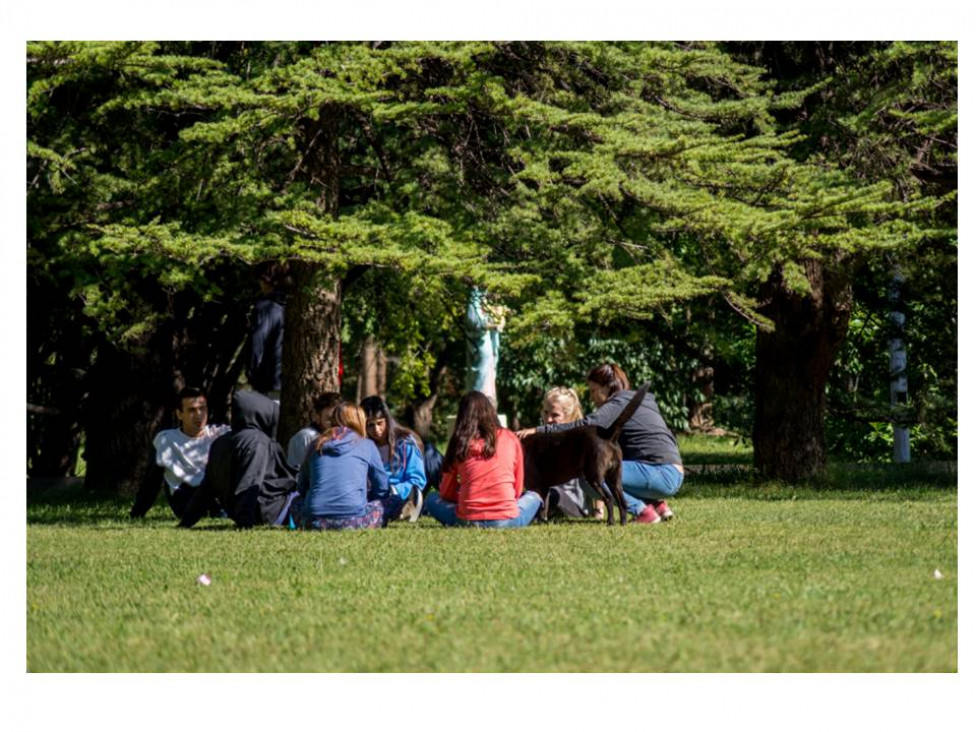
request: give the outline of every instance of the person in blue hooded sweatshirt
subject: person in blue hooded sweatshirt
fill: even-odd
[[[421,438],[411,430],[398,424],[384,401],[378,396],[369,396],[359,403],[365,414],[367,435],[376,445],[388,474],[390,489],[406,502],[400,518],[416,523],[422,511],[423,493],[428,481],[426,472]]]
[[[301,528],[320,530],[378,528],[386,525],[390,519],[399,516],[404,504],[404,499],[390,489],[389,478],[375,443],[366,437],[365,414],[361,408],[351,403],[340,403],[332,414],[332,427],[320,436],[302,467],[298,479],[299,498],[291,506],[292,521]]]

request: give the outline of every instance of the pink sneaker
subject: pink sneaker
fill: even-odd
[[[674,518],[674,514],[664,499],[659,501],[651,501],[650,503],[654,508],[661,520],[666,521]]]
[[[639,515],[635,517],[634,521],[637,523],[652,524],[659,523],[662,519],[652,505],[647,505],[643,511]]]

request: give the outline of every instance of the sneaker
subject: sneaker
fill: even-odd
[[[674,518],[674,514],[664,499],[659,501],[651,501],[651,504],[663,522]]]
[[[420,517],[423,507],[423,494],[417,486],[413,486],[406,502],[401,511],[400,518],[414,524]]]
[[[647,505],[643,511],[633,520],[637,523],[652,524],[661,522],[661,518],[652,505]]]

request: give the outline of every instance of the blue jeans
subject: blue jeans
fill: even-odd
[[[622,487],[628,512],[637,516],[646,508],[645,500],[662,500],[675,496],[682,484],[684,475],[676,466],[669,464],[650,464],[637,461],[622,461]]]
[[[445,526],[475,526],[485,528],[516,528],[523,527],[529,524],[542,505],[542,498],[535,492],[525,492],[518,500],[517,504],[519,512],[517,517],[506,519],[470,521],[459,519],[457,515],[457,504],[445,500],[434,490],[425,498],[423,512],[431,516]]]
[[[672,464],[650,464],[638,461],[622,461],[622,473],[621,480],[627,512],[635,516],[639,515],[646,507],[645,500],[661,500],[672,497],[677,493],[683,481],[684,475]],[[585,492],[593,498],[604,499],[584,481],[581,481]]]

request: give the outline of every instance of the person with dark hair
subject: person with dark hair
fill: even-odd
[[[175,415],[181,426],[176,429],[167,429],[157,433],[150,448],[152,467],[147,473],[140,486],[129,514],[133,518],[142,518],[153,505],[161,489],[165,487],[166,497],[175,517],[181,518],[193,493],[203,480],[211,445],[220,436],[231,429],[226,425],[209,425],[207,401],[204,391],[195,387],[186,387],[180,391]],[[211,506],[213,513],[220,511],[216,506]]]
[[[340,393],[335,392],[325,392],[315,397],[312,404],[312,419],[309,425],[296,432],[290,439],[287,449],[287,458],[290,465],[298,471],[309,453],[311,444],[324,432],[331,427],[331,415],[336,406],[342,401]]]
[[[684,471],[676,439],[666,424],[653,395],[648,392],[632,418],[624,424],[619,440],[623,456],[621,476],[628,512],[634,515],[638,523],[655,523],[673,518],[674,514],[666,500],[677,493],[683,481]],[[551,433],[569,430],[584,426],[609,427],[628,404],[635,393],[622,369],[616,364],[606,363],[592,369],[587,377],[588,393],[598,409],[584,418],[563,423],[551,423],[517,432],[520,438],[537,432]]]
[[[376,445],[389,477],[389,488],[405,501],[401,517],[415,523],[422,510],[424,489],[427,483],[421,438],[411,430],[398,424],[384,401],[378,396],[369,396],[359,403],[365,414],[367,435]]]
[[[494,406],[487,396],[477,391],[470,391],[461,399],[454,430],[444,460],[444,470],[439,492],[430,494],[426,502],[427,513],[446,526],[471,525],[489,528],[516,528],[528,525],[542,506],[542,498],[535,492],[523,492],[523,458],[521,444],[513,432],[501,427]]]
[[[429,439],[430,431],[430,418],[418,419],[418,409],[413,405],[408,405],[404,414],[404,425],[412,429],[420,438],[423,444],[423,460],[427,483],[425,490],[431,489],[436,491],[439,487],[442,475],[443,457],[433,441]]]
[[[365,415],[361,408],[352,403],[341,402],[334,410],[331,420],[333,426],[317,439],[299,474],[298,484],[300,497],[291,508],[291,519],[299,528],[325,530],[380,528],[401,513],[404,501],[390,489],[388,475],[374,442],[366,438]]]
[[[232,398],[232,431],[218,438],[212,445],[203,481],[190,500],[179,526],[186,528],[193,527],[202,517],[215,498],[239,528],[248,528],[258,524],[279,525],[287,522],[289,505],[297,496],[294,470],[288,465],[282,448],[273,438],[278,418],[278,403],[255,391],[237,391]]]
[[[258,278],[260,294],[255,302],[247,347],[246,376],[253,389],[275,400],[279,397],[281,386],[282,360],[285,314],[284,302],[280,289],[286,278],[284,268],[274,261],[263,265]]]

